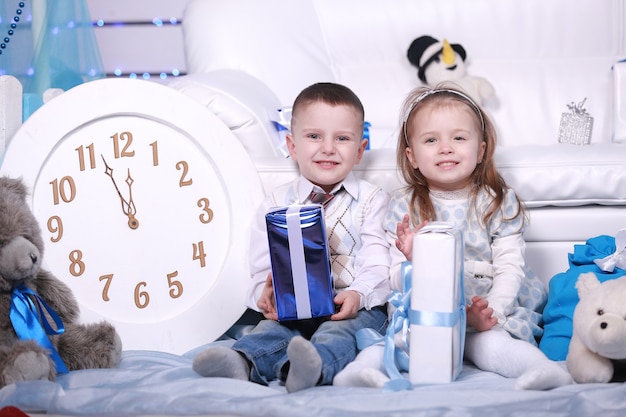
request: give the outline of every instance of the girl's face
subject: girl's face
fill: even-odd
[[[411,133],[409,140],[410,146],[406,148],[406,155],[413,168],[420,171],[427,181],[429,189],[439,191],[452,191],[462,189],[469,185],[471,176],[478,163],[482,160],[486,146],[476,125],[475,116],[472,110],[464,104],[459,102],[448,103],[423,106],[412,113],[408,128]]]
[[[338,105],[334,106],[321,102],[314,102],[307,105],[298,112],[297,119],[292,120],[292,132],[287,137],[287,145],[291,158],[297,162],[301,174],[310,181],[329,193],[335,185],[343,181],[356,165],[360,162],[367,143],[362,137],[363,122],[362,117],[356,109],[347,105]]]

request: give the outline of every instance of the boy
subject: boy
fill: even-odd
[[[357,350],[355,332],[362,328],[372,328],[384,334],[387,321],[385,302],[390,292],[389,275],[389,249],[382,223],[388,203],[388,195],[380,188],[355,177],[351,169],[361,161],[367,142],[363,137],[364,109],[358,97],[347,87],[332,83],[316,83],[304,89],[295,100],[292,111],[291,131],[286,140],[291,158],[298,163],[300,174],[298,179],[282,186],[266,197],[253,224],[250,248],[252,281],[247,298],[247,306],[262,313],[265,318],[252,331],[235,342],[232,348],[212,347],[198,354],[193,363],[193,369],[202,376],[237,378],[267,385],[272,379],[284,381],[288,393],[319,385],[332,384],[333,376],[356,357]],[[324,214],[331,255],[331,269],[336,292],[334,299],[337,310],[333,315],[323,318],[278,322],[273,290],[269,252],[266,229],[264,215],[270,207],[317,202],[312,191],[326,197]]]

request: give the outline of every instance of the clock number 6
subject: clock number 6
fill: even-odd
[[[142,309],[148,306],[149,302],[150,302],[150,298],[149,294],[145,291],[141,291],[141,288],[146,286],[148,284],[143,281],[137,284],[135,288],[134,297],[135,304],[138,308]]]
[[[145,291],[141,291],[141,288],[147,286],[146,282],[142,281],[136,285],[134,293],[134,301],[136,306],[141,309],[147,307],[150,301],[150,295]],[[171,298],[177,298],[181,296],[183,292],[182,282],[172,279],[178,275],[177,271],[167,275],[168,286],[170,287],[169,293]],[[110,301],[109,294],[108,296],[110,286],[113,278],[113,274],[99,276],[99,281],[106,281],[102,293],[102,299],[106,302]]]
[[[137,284],[135,288],[134,298],[135,304],[138,308],[142,309],[148,306],[150,302],[150,296],[147,291],[142,291],[141,288],[147,286],[146,282],[142,281]],[[177,271],[167,275],[168,284],[170,288],[169,294],[171,298],[177,298],[181,296],[183,291],[182,285],[179,281],[171,279],[178,275]]]

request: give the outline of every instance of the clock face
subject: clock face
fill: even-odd
[[[228,225],[233,221],[228,206],[226,185],[218,175],[210,157],[194,139],[161,122],[134,116],[112,116],[87,125],[61,139],[42,166],[34,186],[33,209],[38,219],[44,220],[50,243],[46,249],[47,265],[54,271],[64,271],[67,281],[93,311],[119,321],[124,320],[138,323],[157,322],[173,317],[200,301],[218,278],[212,267],[227,254],[228,244],[212,245],[218,236],[228,236]]]
[[[126,349],[154,349],[180,353],[211,341],[228,329],[244,311],[244,296],[249,279],[247,249],[250,219],[262,197],[260,181],[249,158],[232,133],[206,109],[180,93],[159,85],[137,80],[102,80],[82,85],[62,94],[33,114],[12,140],[4,159],[2,175],[21,176],[32,190],[32,209],[41,226],[46,244],[44,259],[46,268],[70,286],[79,301],[84,322],[107,319],[115,325]],[[69,118],[68,109],[84,107],[85,96],[98,97],[95,109]]]

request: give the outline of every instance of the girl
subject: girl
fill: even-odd
[[[543,285],[527,266],[524,259],[525,243],[522,235],[526,221],[523,205],[495,168],[494,157],[496,138],[494,126],[488,117],[470,97],[459,89],[442,85],[435,88],[419,88],[410,93],[404,104],[397,153],[398,166],[408,186],[392,194],[384,225],[391,245],[391,282],[394,290],[402,290],[400,271],[401,262],[412,259],[413,234],[429,221],[443,221],[453,223],[462,230],[465,244],[465,286],[468,325],[464,357],[481,369],[517,379],[516,389],[548,389],[573,382],[570,375],[558,364],[549,360],[538,348],[536,340],[542,333],[539,323],[546,296]],[[381,385],[389,379],[379,370],[360,362],[358,358],[334,379],[340,385]],[[382,347],[378,346],[363,354],[364,360],[372,361],[372,357],[382,357]]]

